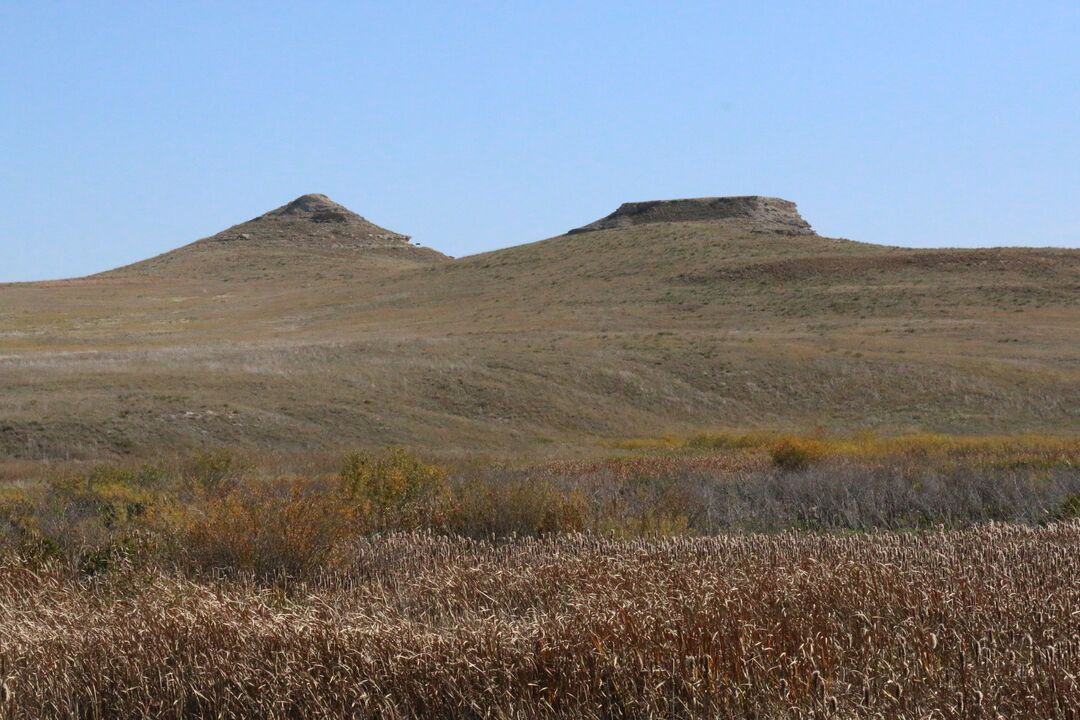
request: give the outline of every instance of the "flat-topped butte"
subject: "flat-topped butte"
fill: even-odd
[[[695,221],[733,220],[749,222],[752,231],[788,235],[811,235],[815,232],[799,213],[794,202],[775,197],[755,196],[731,196],[649,201],[624,203],[613,213],[592,223],[570,231],[570,234],[611,229],[617,229],[644,224]]]

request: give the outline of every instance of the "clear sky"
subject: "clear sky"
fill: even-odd
[[[455,256],[541,239],[604,216],[623,201],[707,195],[765,194],[791,198],[820,233],[881,243],[918,246],[1080,245],[1080,1],[1058,2],[529,2],[60,2],[4,0],[0,8],[0,281],[88,274],[159,253],[255,216],[306,192],[324,192],[367,218]]]

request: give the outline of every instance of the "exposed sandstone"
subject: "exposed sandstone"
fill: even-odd
[[[694,221],[742,221],[750,225],[751,230],[757,232],[793,235],[810,235],[814,233],[810,225],[800,215],[794,202],[778,198],[759,196],[732,196],[650,201],[625,203],[608,216],[569,232],[575,233],[622,228],[645,224]]]

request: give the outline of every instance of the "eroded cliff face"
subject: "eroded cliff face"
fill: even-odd
[[[300,197],[285,205],[246,222],[228,229],[200,242],[226,242],[261,241],[282,244],[361,248],[390,247],[405,248],[409,246],[410,237],[378,226],[322,194],[309,194]]]
[[[576,233],[627,227],[644,224],[695,221],[723,221],[738,220],[748,223],[755,232],[795,235],[811,235],[815,232],[800,215],[794,202],[778,198],[759,196],[736,196],[732,197],[713,197],[624,203],[613,213],[592,223],[570,231]]]

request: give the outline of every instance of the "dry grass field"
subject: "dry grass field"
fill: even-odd
[[[218,451],[116,463],[10,461],[0,465],[0,718],[242,718],[349,717],[398,718],[1077,718],[1080,663],[1080,440],[1058,436],[797,436],[757,432],[614,441],[607,457],[509,463],[475,458],[437,462],[397,450],[342,456]]]
[[[302,452],[391,445],[528,455],[589,453],[613,438],[661,432],[687,435],[705,428],[958,433],[1077,432],[1080,423],[1080,251],[1054,249],[910,250],[801,234],[779,234],[746,218],[659,222],[571,234],[454,261],[358,218],[337,236],[334,224],[272,213],[165,255],[92,278],[0,286],[0,455],[38,459],[90,459],[229,445]]]
[[[0,718],[248,717],[497,718],[1077,718],[1080,663],[1080,440],[1064,436],[805,436],[752,432],[630,438],[611,442],[607,456],[539,461],[423,458],[398,450],[346,455],[214,451],[116,463],[8,461],[0,470]]]
[[[1080,718],[1080,251],[1042,249],[912,250],[820,237],[783,200],[751,197],[634,204],[561,237],[454,260],[313,195],[163,255],[85,279],[0,285],[0,719],[61,718],[891,718]]]
[[[316,582],[268,589],[238,581],[201,581],[136,568],[94,582],[76,581],[55,570],[0,562],[0,640],[8,698],[0,712],[6,718],[74,717],[673,718],[1075,718],[1079,716],[1080,525],[1075,522],[1034,529],[1002,526],[950,532],[829,536],[799,533],[657,540],[618,540],[579,536],[495,542],[406,533],[361,540],[350,546],[348,571]]]

